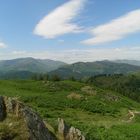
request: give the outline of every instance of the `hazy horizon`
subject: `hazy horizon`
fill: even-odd
[[[79,60],[79,61],[68,62],[56,59],[52,59],[46,58],[48,59],[42,58],[28,57],[17,57],[19,58],[7,59],[0,59],[0,61],[6,61],[13,60],[24,59],[28,59],[28,58],[42,60],[47,60],[58,61],[63,62],[67,64],[71,64],[81,62],[86,62],[84,63],[89,62],[103,61],[113,61],[111,62],[116,61],[140,61],[140,60],[132,59],[105,59],[97,60],[83,61]]]

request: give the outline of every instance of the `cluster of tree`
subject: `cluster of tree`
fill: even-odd
[[[100,75],[92,77],[89,77],[86,82],[92,84],[101,88],[112,90],[120,93],[123,95],[135,100],[139,102],[140,102],[140,76],[134,75],[128,75],[117,74],[113,75]]]
[[[60,77],[57,75],[51,75],[51,76],[47,74],[33,74],[31,78],[32,80],[43,81],[58,81],[62,80],[61,77]]]
[[[33,74],[31,77],[32,80],[43,81],[56,81],[67,80],[76,81],[77,79],[73,76],[68,77],[70,78],[65,79],[60,76],[56,74],[51,75],[47,74]]]

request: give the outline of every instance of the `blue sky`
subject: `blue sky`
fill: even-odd
[[[135,59],[140,60],[140,0],[115,0],[117,1],[109,0],[50,0],[0,0],[0,59],[11,59],[21,57],[27,57],[44,58],[57,60],[61,60],[70,63],[78,61],[91,61],[107,59]]]

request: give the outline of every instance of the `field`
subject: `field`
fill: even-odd
[[[42,116],[45,121],[55,128],[57,127],[57,118],[63,118],[66,122],[66,123],[80,129],[85,136],[87,140],[140,140],[140,116],[134,112],[140,111],[140,104],[128,98],[123,96],[119,93],[108,90],[98,88],[92,85],[87,84],[78,82],[70,81],[65,80],[65,81],[54,82],[48,81],[46,82],[42,81],[20,80],[0,80],[0,95],[16,97],[18,98],[26,104],[30,106]],[[134,114],[134,117],[132,118],[130,111]]]

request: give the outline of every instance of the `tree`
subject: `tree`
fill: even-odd
[[[70,79],[69,80],[73,81],[77,81],[76,80],[74,76],[72,76],[68,78]]]
[[[54,74],[56,75],[52,75],[50,80],[55,81],[60,81],[61,79],[58,75]]]

